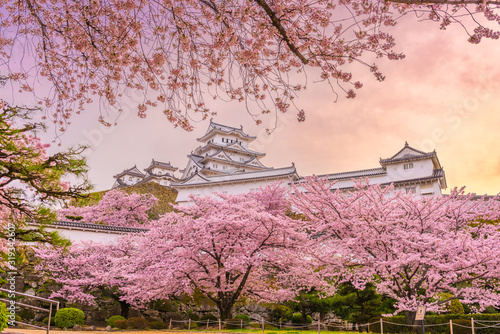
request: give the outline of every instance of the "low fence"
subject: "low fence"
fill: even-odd
[[[53,305],[56,305],[56,310],[60,309],[59,308],[59,302],[54,300],[48,299],[27,294],[5,289],[0,288],[0,292],[3,292],[9,295],[12,294],[16,296],[16,297],[20,296],[25,298],[32,299],[50,304],[48,309],[18,302],[11,299],[0,298],[0,301],[4,302],[8,305],[14,305],[15,309],[22,307],[34,309],[40,311],[48,312],[48,321],[47,328],[34,325],[17,321],[11,321],[17,324],[26,326],[38,329],[46,330],[46,333],[49,334],[50,330],[50,325],[53,307]]]
[[[422,333],[422,326],[426,333],[434,333],[439,332],[443,333],[456,334],[469,333],[473,334],[500,333],[500,321],[494,320],[484,320],[478,321],[471,317],[470,320],[470,326],[451,320],[445,323],[423,325],[419,324],[413,325],[408,325],[389,321],[382,319],[375,322],[359,324],[345,323],[339,323],[315,321],[310,324],[305,324],[275,323],[266,321],[263,319],[252,319],[250,326],[254,328],[260,328],[264,334],[265,329],[275,329],[314,330],[320,333],[323,331],[364,331],[385,334],[417,332]],[[217,327],[220,331],[228,325],[234,329],[241,329],[249,327],[249,323],[242,319],[238,319],[239,323],[232,319],[228,321],[215,320],[204,320],[200,321],[188,320],[176,320],[170,319],[168,326],[169,331],[181,327],[184,329],[193,330],[207,329]],[[437,327],[440,331],[436,331]]]

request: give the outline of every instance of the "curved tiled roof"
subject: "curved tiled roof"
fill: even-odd
[[[431,152],[424,152],[416,149],[412,147],[406,142],[405,141],[405,145],[403,148],[390,158],[386,159],[380,159],[380,163],[383,164],[387,164],[399,162],[404,161],[418,160],[432,157],[436,156],[436,152],[435,151]],[[409,150],[415,153],[416,154],[410,154],[397,158],[396,157],[401,154],[404,150]]]
[[[155,161],[153,158],[150,165],[145,170],[145,171],[149,171],[151,169],[155,167],[160,167],[176,171],[178,168],[171,165],[170,162],[166,163],[158,161]]]
[[[48,227],[52,227],[59,228],[57,227],[72,229],[80,229],[89,230],[110,232],[127,233],[137,233],[146,232],[150,230],[145,228],[140,228],[119,226],[115,226],[98,224],[94,224],[81,222],[59,221],[56,221],[51,224],[45,225]]]
[[[118,178],[124,175],[132,175],[140,177],[144,177],[144,174],[138,170],[136,166],[135,166],[128,169],[126,169],[120,173],[114,176],[114,178]]]
[[[404,180],[395,181],[380,183],[377,185],[384,186],[394,185],[396,186],[406,184],[417,183],[429,181],[438,180],[442,178],[444,178],[444,172],[442,169],[438,169],[433,171],[433,175],[426,177],[417,178]],[[333,190],[352,190],[357,189],[353,186],[341,187],[335,187],[335,185],[330,189]]]
[[[252,161],[256,159],[255,155],[248,160],[244,161],[237,161],[232,158],[226,154],[224,148],[220,148],[218,151],[210,155],[207,154],[204,158],[199,161],[204,163],[208,160],[214,160],[220,162],[225,162],[241,166],[243,166],[256,169],[270,169],[267,167],[263,166],[263,164],[259,162],[260,163],[258,166],[248,164]],[[222,152],[227,159],[228,160],[217,157]]]
[[[200,185],[209,185],[217,183],[223,183],[240,182],[252,180],[281,177],[289,175],[290,176],[294,175],[298,177],[294,164],[291,167],[277,168],[276,169],[272,168],[260,171],[248,172],[242,173],[208,177],[203,177],[208,181],[204,182],[190,183],[185,183],[188,179],[181,183],[173,183],[171,187],[184,187]]]
[[[214,148],[225,150],[230,150],[235,152],[239,152],[258,156],[263,157],[267,154],[265,153],[259,152],[248,149],[240,145],[241,149],[233,146],[238,144],[239,143],[234,143],[226,145],[220,145],[216,143],[207,143],[206,145],[198,147],[195,151],[202,151],[209,146],[216,147]]]
[[[330,180],[335,180],[349,178],[354,178],[365,177],[374,176],[381,175],[379,176],[386,175],[387,171],[383,168],[373,168],[371,169],[367,169],[354,171],[335,173],[327,174],[323,175],[319,175],[319,177],[326,177]]]
[[[201,137],[196,139],[199,141],[204,141],[202,140],[213,131],[218,131],[227,134],[232,133],[236,133],[240,135],[242,137],[251,140],[253,140],[257,138],[255,136],[251,136],[243,132],[243,127],[237,128],[229,126],[216,123],[212,121],[212,119],[211,118],[209,126],[206,133]]]

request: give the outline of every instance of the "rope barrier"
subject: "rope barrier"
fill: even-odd
[[[475,326],[475,329],[480,329],[493,328],[500,327],[500,323],[499,323],[489,326],[480,322],[475,320],[475,325],[478,324],[486,327],[479,327]]]
[[[259,325],[254,329],[258,330],[264,325],[269,325],[276,328],[291,329],[298,329],[296,330],[306,329],[313,327],[318,328],[318,333],[321,326],[326,330],[351,328],[352,329],[376,325],[380,325],[380,321],[371,322],[371,323],[358,324],[352,323],[348,324],[330,323],[324,322],[324,323],[316,321],[309,324],[294,324],[276,323],[264,320],[265,319],[251,319],[251,320],[253,326]],[[170,328],[173,323],[191,324],[195,323],[201,327],[206,326],[207,328],[212,325],[213,326],[220,324],[229,324],[235,326],[239,325],[233,321],[205,320],[178,320],[170,319]],[[475,324],[474,329],[478,330],[492,328],[500,328],[500,322],[493,320],[485,320],[479,321],[475,320],[474,323]],[[421,325],[411,325],[393,322],[381,319],[383,324],[387,324],[397,326],[419,328]],[[439,324],[426,324],[425,327],[450,326],[450,323],[441,323]],[[470,329],[474,327],[452,322],[453,326]],[[240,318],[241,322],[241,327],[247,327],[251,324]],[[493,324],[486,324],[488,323],[495,323]]]

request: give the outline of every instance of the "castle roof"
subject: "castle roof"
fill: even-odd
[[[353,171],[337,173],[333,173],[321,175],[317,176],[320,177],[326,177],[329,181],[337,180],[357,178],[368,177],[379,176],[383,176],[387,175],[387,171],[383,168],[371,168],[373,169],[368,169]]]
[[[218,151],[210,155],[206,155],[198,162],[206,164],[209,160],[210,161],[214,160],[218,162],[225,162],[237,165],[241,167],[248,167],[258,169],[267,169],[257,158],[255,155],[246,160],[242,161],[238,161],[233,159],[228,155],[226,153],[222,146]],[[255,160],[256,160],[256,163],[252,164],[248,164]]]
[[[387,159],[380,159],[380,163],[383,167],[388,164],[399,163],[405,161],[412,161],[430,158],[434,158],[432,159],[437,161],[435,161],[436,169],[441,167],[437,160],[437,156],[435,151],[431,152],[424,152],[416,149],[412,147],[405,141],[405,146],[393,156]]]
[[[179,168],[172,166],[170,162],[166,163],[165,162],[155,161],[153,158],[150,165],[145,170],[145,171],[149,171],[154,168],[157,167],[170,170],[175,171]]]
[[[144,174],[134,165],[135,166],[128,169],[126,169],[120,173],[114,176],[114,178],[119,178],[123,176],[128,175],[140,177],[144,177]]]
[[[149,229],[143,228],[130,227],[118,226],[105,225],[101,224],[94,224],[81,222],[59,221],[55,221],[50,224],[47,224],[43,226],[64,229],[91,230],[89,231],[100,231],[120,233],[143,233],[149,231]],[[31,223],[31,225],[40,225],[35,223]]]
[[[243,131],[243,127],[237,128],[229,126],[216,123],[211,120],[209,126],[205,134],[201,137],[196,140],[203,142],[207,141],[211,136],[217,133],[227,134],[231,134],[235,135],[248,142],[256,139],[256,136],[251,136],[247,134]]]
[[[298,180],[299,177],[293,164],[289,167],[279,168],[271,168],[259,171],[239,173],[216,176],[207,176],[196,173],[182,182],[172,184],[172,187],[177,188],[194,186],[218,184],[223,183],[233,183],[244,182],[252,180],[271,179],[282,178],[288,176]]]
[[[387,186],[392,185],[401,187],[407,185],[413,185],[421,183],[431,182],[436,181],[440,181],[441,185],[441,188],[446,188],[447,186],[444,171],[443,169],[436,169],[431,176],[395,181],[386,182],[378,184],[381,186]],[[334,184],[333,189],[346,190],[352,190],[357,189],[353,186],[341,187],[336,188]]]
[[[255,155],[261,157],[263,157],[267,154],[260,152],[254,151],[244,147],[238,143],[237,142],[231,143],[227,145],[222,145],[215,143],[211,142],[199,147],[195,150],[201,152],[207,148],[213,147],[214,148],[227,150],[250,155]]]

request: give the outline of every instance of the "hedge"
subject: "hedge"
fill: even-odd
[[[107,325],[113,327],[111,328],[116,327],[115,325],[115,321],[118,320],[126,320],[123,316],[119,315],[113,315],[115,316],[111,316],[107,321]]]
[[[62,308],[56,312],[54,319],[56,326],[60,328],[72,328],[76,325],[83,325],[85,317],[84,312],[78,309],[74,308]]]

